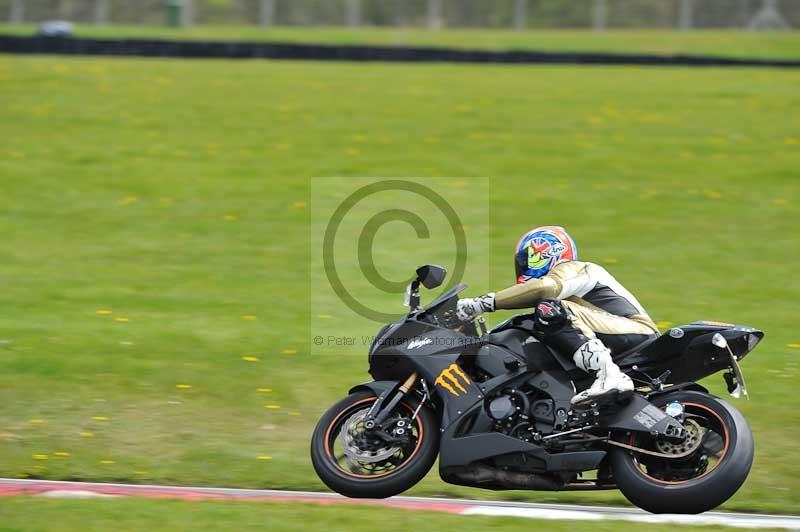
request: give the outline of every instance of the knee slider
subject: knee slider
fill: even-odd
[[[560,302],[556,300],[543,300],[536,305],[534,313],[534,331],[542,335],[552,334],[562,329],[569,319],[567,312]]]

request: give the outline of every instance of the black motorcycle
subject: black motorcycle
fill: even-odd
[[[556,352],[534,338],[532,314],[517,315],[487,332],[482,320],[465,324],[455,318],[456,297],[466,286],[455,286],[426,307],[420,307],[419,285],[431,290],[441,285],[447,272],[441,266],[427,265],[419,268],[406,293],[409,315],[380,329],[369,350],[369,372],[375,380],[356,386],[321,417],[312,436],[311,457],[316,473],[329,488],[349,497],[382,498],[401,493],[421,480],[439,457],[439,476],[448,483],[497,490],[582,490],[619,489],[634,504],[653,513],[699,513],[716,507],[731,497],[745,481],[752,464],[754,448],[752,434],[742,414],[694,381],[722,370],[731,395],[748,394],[738,362],[763,339],[763,332],[754,328],[715,322],[697,322],[676,328],[625,353],[614,354],[614,361],[639,385],[634,393],[610,402],[571,406],[571,397],[591,384],[591,377],[576,367],[569,354]]]

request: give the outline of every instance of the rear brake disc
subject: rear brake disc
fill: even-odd
[[[665,440],[657,440],[655,444],[656,448],[663,453],[672,456],[686,456],[696,451],[701,446],[703,439],[703,432],[699,424],[691,419],[685,419],[684,426],[686,433],[685,439],[681,442],[673,442]]]
[[[664,452],[657,452],[610,440],[607,441],[608,444],[630,450],[639,453],[669,459],[673,459],[684,458],[691,455],[696,452],[701,445],[703,438],[703,434],[699,424],[690,419],[686,419],[684,425],[686,429],[687,435],[686,439],[682,442],[676,443],[660,440],[656,442],[656,448]]]

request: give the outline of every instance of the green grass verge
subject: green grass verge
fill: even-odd
[[[750,480],[725,508],[791,512],[800,506],[796,449],[800,436],[796,312],[800,286],[793,281],[800,252],[800,142],[795,111],[800,105],[800,72],[781,70],[667,69],[420,65],[372,65],[1,56],[0,67],[0,233],[5,238],[0,255],[0,475],[303,489],[322,489],[308,462],[307,441],[318,415],[367,374],[362,348],[345,357],[311,356],[310,347],[309,270],[323,268],[318,253],[309,249],[308,177],[317,176],[458,176],[451,185],[474,195],[490,194],[491,219],[468,219],[470,225],[490,228],[491,247],[473,252],[491,256],[492,281],[476,280],[470,294],[503,286],[513,278],[510,250],[520,233],[539,223],[560,223],[571,229],[584,258],[606,264],[644,303],[656,320],[680,323],[708,317],[765,328],[767,339],[745,363],[753,400],[737,403],[755,430],[757,457]],[[598,503],[624,501],[619,493],[495,493],[445,485],[433,473],[412,493]],[[395,267],[408,272],[441,243],[425,241],[396,253]],[[371,334],[378,326],[355,324],[334,313],[330,321],[344,333]],[[490,176],[491,189],[471,188],[469,176]],[[395,296],[381,300],[387,311],[400,308]],[[721,376],[706,383],[724,395]]]
[[[751,32],[724,30],[705,30],[686,32],[663,30],[614,30],[600,33],[580,30],[535,30],[520,32],[501,30],[455,29],[436,31],[416,29],[374,28],[354,29],[331,27],[306,28],[292,27],[275,27],[266,29],[255,26],[198,26],[182,29],[147,26],[101,26],[77,25],[76,32],[77,36],[101,38],[147,38],[267,41],[301,43],[399,45],[432,46],[499,50],[513,49],[553,51],[682,54],[709,54],[722,56],[795,59],[800,58],[800,32]],[[17,25],[0,24],[0,33],[30,35],[37,29],[33,24]]]
[[[476,516],[457,516],[433,512],[335,505],[329,506],[289,503],[234,501],[197,501],[126,499],[63,500],[26,497],[3,498],[0,508],[0,531],[27,531],[44,530],[51,532],[74,530],[91,531],[120,530],[192,530],[205,529],[291,531],[304,530],[347,530],[353,532],[383,530],[456,530],[465,532],[490,530],[505,531],[527,531],[533,529],[544,529],[555,532],[572,532],[579,526],[577,522]],[[603,532],[641,530],[643,524],[620,521],[593,522],[592,530]],[[674,525],[656,525],[648,524],[646,528],[658,531],[674,530]],[[727,526],[702,527],[709,530],[736,530]]]

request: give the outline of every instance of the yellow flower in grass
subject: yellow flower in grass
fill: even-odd
[[[226,214],[228,215],[224,215],[223,218],[226,221],[235,221],[239,220],[239,216],[238,215]]]
[[[185,384],[181,383],[174,386],[179,389],[188,389],[192,388],[192,385],[190,384]]]
[[[129,318],[121,316],[115,318],[115,321],[120,322],[129,322]]]
[[[35,460],[48,460],[49,456],[46,454],[33,454],[32,457]]]
[[[785,345],[787,346],[786,347],[797,349],[800,349],[800,343],[790,343]]]
[[[262,393],[269,393],[273,391],[271,388],[262,387],[257,389],[257,392]]]
[[[243,356],[240,358],[244,361],[251,362],[258,362],[259,360],[259,358],[255,356],[249,355],[245,355],[247,356]]]
[[[297,349],[291,348],[287,348],[282,351],[282,354],[289,355],[293,355],[297,353],[298,352]]]
[[[107,465],[111,465],[117,463],[113,460],[103,459],[105,460],[100,460],[100,464]]]
[[[249,321],[253,321],[257,320],[257,316],[248,314],[246,315],[242,315],[241,318],[242,320]]]
[[[272,460],[272,456],[266,455],[260,455],[256,457],[259,460]]]
[[[291,206],[292,208],[301,209],[299,208],[304,208],[307,206],[306,202],[298,201],[299,202],[294,202]]]
[[[44,420],[42,419],[35,418],[28,421],[32,424],[40,424],[44,423]]]
[[[94,437],[94,433],[89,431],[82,431],[78,434],[80,434],[80,436],[86,438],[90,438]]]
[[[280,405],[274,404],[266,404],[265,403],[264,408],[269,409],[279,409],[281,408]]]
[[[673,324],[672,322],[663,320],[662,321],[658,321],[656,324],[659,329],[666,329],[672,326]]]
[[[69,457],[70,455],[70,453],[65,451],[58,451],[54,453],[54,456],[62,458]]]
[[[98,309],[96,312],[96,314],[101,315],[108,315],[112,314],[113,311],[109,309]]]
[[[123,198],[122,198],[116,202],[117,205],[124,206],[132,204],[138,201],[138,197],[134,196],[127,196]]]
[[[109,418],[105,416],[103,416],[97,415],[99,416],[94,416],[90,419],[97,421],[108,421]]]

